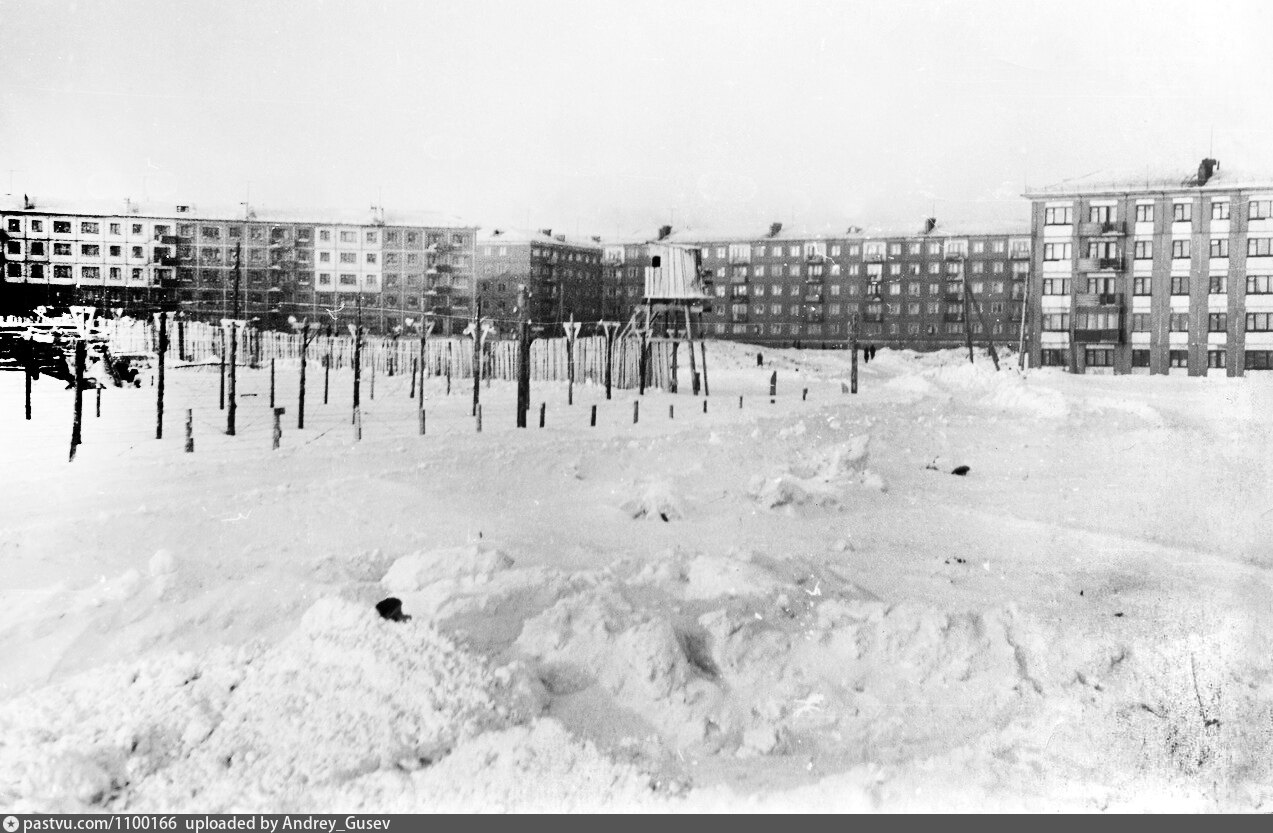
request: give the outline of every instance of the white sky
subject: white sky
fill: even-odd
[[[1273,173],[1273,108],[1268,105],[1273,3],[1058,2],[1046,7],[1022,2],[720,2],[645,0],[638,2],[239,2],[0,0],[0,192],[234,204],[249,196],[255,205],[360,208],[374,204],[451,212],[476,224],[545,227],[583,235],[646,232],[657,226],[811,225],[916,221],[932,212],[951,223],[1027,219],[1023,183],[1045,184],[1100,169],[1194,168],[1211,143],[1223,166]]]

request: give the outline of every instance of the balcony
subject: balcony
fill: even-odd
[[[824,310],[820,307],[810,307],[805,310],[804,320],[813,323],[822,323],[824,320]]]
[[[943,259],[947,261],[961,261],[965,259],[966,253],[962,251],[955,251],[953,252],[945,252],[943,255]]]
[[[805,278],[805,284],[819,284],[823,283],[825,279],[825,275],[821,273],[815,274],[809,273]]]
[[[1010,255],[1011,259],[1018,260],[1029,260],[1031,257],[1031,251],[1028,249],[1013,249]]]
[[[178,245],[180,238],[172,235],[168,235],[154,234],[154,241],[164,245]]]
[[[866,322],[882,322],[884,319],[884,312],[871,312],[869,311],[862,314],[862,320]]]
[[[433,265],[432,270],[441,273],[451,273],[454,269],[451,264],[443,263],[437,263]]]
[[[739,273],[735,272],[730,275],[730,282],[733,284],[746,284],[750,276],[745,272]]]
[[[950,323],[964,323],[965,318],[962,312],[947,312],[943,314],[943,321]]]
[[[1122,343],[1122,334],[1121,329],[1089,329],[1076,327],[1073,334],[1073,339],[1076,344],[1105,343]]]
[[[812,252],[807,254],[806,253],[805,262],[809,264],[818,264],[825,263],[828,257],[824,254],[816,252]]]
[[[883,263],[886,259],[886,255],[882,252],[866,252],[863,257],[863,261],[870,263]]]
[[[964,299],[962,292],[957,293],[947,293],[944,297],[944,301],[947,303],[962,303]]]
[[[1101,222],[1088,222],[1079,224],[1079,235],[1083,237],[1100,236],[1122,236],[1126,233],[1125,226],[1122,222],[1114,221],[1103,221]]]
[[[1079,272],[1119,271],[1123,270],[1123,261],[1121,257],[1099,257],[1095,258],[1079,258],[1077,267]]]
[[[820,292],[806,292],[804,296],[804,303],[815,303],[819,304],[824,302],[824,295]]]
[[[743,312],[733,311],[730,315],[729,320],[734,323],[749,323],[749,316],[748,312]]]
[[[744,286],[732,286],[730,294],[731,298],[739,299],[746,301],[749,297],[748,287]]]
[[[157,256],[152,259],[152,262],[156,265],[168,267],[174,267],[180,264],[180,258],[173,256]]]
[[[751,259],[749,255],[741,254],[734,254],[729,256],[728,261],[731,266],[749,266],[751,262]]]

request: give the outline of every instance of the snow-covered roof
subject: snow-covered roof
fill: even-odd
[[[843,225],[825,225],[818,227],[788,227],[784,224],[775,234],[770,227],[727,228],[693,227],[673,231],[667,241],[685,243],[763,243],[768,241],[785,242],[796,242],[843,239],[860,236],[859,225],[847,223]]]
[[[535,244],[555,246],[567,246],[600,251],[604,244],[594,239],[561,234],[545,234],[543,230],[531,231],[522,229],[502,228],[484,228],[479,231],[477,238],[479,244],[501,243],[506,244]]]
[[[1194,168],[1147,168],[1141,171],[1098,170],[1049,185],[1029,188],[1023,196],[1033,199],[1061,196],[1096,195],[1111,195],[1140,192],[1210,192],[1243,189],[1273,189],[1273,175],[1231,170],[1219,164],[1204,185],[1197,185],[1198,170]]]
[[[207,205],[150,201],[88,199],[30,198],[31,207],[27,207],[23,197],[0,197],[0,212],[76,216],[142,217],[160,219],[229,222],[285,223],[290,222],[320,225],[377,225],[450,228],[476,228],[474,224],[465,222],[460,218],[440,212],[422,210],[386,209],[382,211],[372,208],[362,210],[252,206],[250,215],[245,215],[245,206]]]

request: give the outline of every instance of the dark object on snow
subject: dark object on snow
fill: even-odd
[[[376,609],[382,618],[387,620],[400,622],[405,621],[409,621],[411,617],[403,613],[401,600],[395,597],[389,597],[376,604]]]
[[[966,465],[961,465],[952,470],[951,474],[959,476],[966,476],[970,470],[970,467]]]
[[[764,362],[763,361],[763,354],[758,352],[757,355],[757,366],[763,366]]]

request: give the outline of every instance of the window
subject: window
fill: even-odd
[[[1186,202],[1173,203],[1173,222],[1190,222],[1192,219],[1192,203]]]
[[[100,257],[100,246],[93,244],[85,244],[81,246],[81,252],[82,256],[91,257]]]
[[[22,252],[21,241],[11,240],[6,243],[7,252],[10,254],[20,255]]]
[[[140,259],[144,257],[143,246],[132,246],[130,249],[130,256],[135,259]],[[193,252],[187,256],[193,257]]]
[[[1227,258],[1229,255],[1229,242],[1228,238],[1221,237],[1219,238],[1210,238],[1209,256],[1212,258]]]
[[[1245,317],[1245,328],[1247,332],[1266,332],[1273,331],[1273,313],[1265,312],[1255,312],[1253,313],[1247,313]]]
[[[1048,313],[1041,316],[1042,324],[1042,330],[1056,332],[1065,332],[1069,330],[1069,313]]]
[[[1273,294],[1273,276],[1267,275],[1248,275],[1246,282],[1246,288],[1247,294]]]
[[[1248,205],[1248,220],[1256,220],[1267,219],[1273,216],[1273,200],[1251,200]]]
[[[318,277],[317,281],[318,285],[331,285],[331,273],[318,273]]]
[[[112,257],[122,257],[122,247],[118,245],[110,245],[109,248],[109,255]]]
[[[366,253],[366,262],[369,264],[375,264],[377,261],[377,257],[376,253]]]
[[[1169,317],[1169,332],[1188,332],[1189,326],[1189,313],[1171,313]]]
[[[357,284],[357,278],[355,274],[342,273],[339,277],[339,283],[342,285],[351,286]]]
[[[1209,276],[1209,294],[1225,294],[1227,291],[1227,275],[1220,274]]]
[[[365,235],[365,241],[368,243],[377,243],[378,239],[378,233],[375,231],[367,231]]]
[[[1150,368],[1150,351],[1146,349],[1134,349],[1132,352],[1132,368]]]
[[[1247,242],[1248,243],[1247,252],[1248,256],[1268,256],[1273,254],[1273,238],[1265,237],[1249,238]]]
[[[339,256],[340,263],[357,263],[357,257],[355,252],[341,252]]]
[[[1042,294],[1055,296],[1068,295],[1070,282],[1068,278],[1044,278],[1042,282]]]
[[[894,242],[889,245],[889,254],[893,256],[897,256],[901,255],[902,251],[902,244],[898,242]]]
[[[1044,221],[1045,225],[1068,225],[1072,223],[1072,207],[1053,207],[1045,208],[1045,212]]]
[[[20,219],[14,218],[7,219],[7,230],[10,232],[14,232],[21,233],[21,223]]]
[[[1153,256],[1152,245],[1152,241],[1148,240],[1137,240],[1134,244],[1134,258],[1140,260],[1151,260]]]
[[[1171,281],[1171,295],[1188,295],[1190,291],[1189,286],[1189,276],[1184,275],[1172,276]]]
[[[1265,350],[1248,350],[1245,352],[1244,363],[1245,369],[1252,370],[1264,370],[1273,369],[1273,351]]]
[[[221,240],[221,231],[220,227],[212,226],[202,226],[200,229],[202,239],[207,240]]]
[[[1136,222],[1152,222],[1154,219],[1154,206],[1151,204],[1138,204],[1135,208],[1135,216]]]
[[[1132,332],[1149,332],[1151,323],[1151,313],[1132,313]]]
[[[84,280],[91,280],[93,281],[100,280],[101,275],[99,267],[91,266],[81,267],[81,278]]]
[[[1211,219],[1216,220],[1228,220],[1230,217],[1230,203],[1227,201],[1216,201],[1211,203]]]
[[[1085,365],[1088,367],[1113,367],[1113,348],[1087,348],[1085,351]]]
[[[1172,240],[1172,259],[1187,259],[1191,257],[1190,247],[1191,241],[1187,239]]]
[[[58,233],[67,234],[71,233],[71,225],[70,221],[55,221],[53,223],[53,229],[54,233]]]
[[[45,249],[45,243],[42,241],[29,241],[29,253],[34,256],[43,256],[46,254]]]
[[[100,224],[96,222],[83,221],[85,222],[81,222],[81,233],[86,234],[98,234],[100,229]]]
[[[1227,332],[1227,313],[1224,312],[1208,313],[1208,332]]]
[[[1147,276],[1135,276],[1133,279],[1133,295],[1142,296],[1148,296],[1152,294],[1152,279]]]
[[[66,279],[68,280],[72,278],[72,270],[70,265],[60,265],[54,265],[53,275],[55,279]]]
[[[1100,206],[1094,205],[1089,207],[1089,222],[1094,223],[1107,223],[1113,220],[1113,206]]]
[[[56,256],[72,256],[72,247],[70,243],[58,242],[54,242],[53,247],[53,254]]]
[[[1169,366],[1173,368],[1188,368],[1188,350],[1169,350]]]
[[[1043,349],[1041,352],[1041,366],[1050,367],[1064,367],[1067,363],[1065,353],[1066,351],[1062,349]]]
[[[109,233],[113,235],[121,235],[121,224],[113,222],[109,224]]]
[[[1222,369],[1226,367],[1226,361],[1227,355],[1225,350],[1208,350],[1208,368],[1213,369]]]
[[[114,281],[118,281],[122,280],[122,269],[119,267],[110,267],[108,275],[109,280]]]
[[[1059,261],[1070,260],[1072,256],[1071,243],[1044,243],[1044,255],[1043,259],[1046,261]]]

